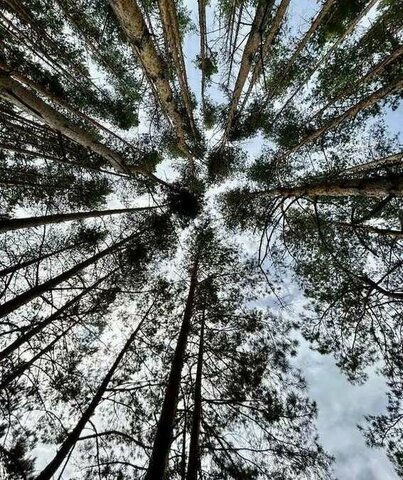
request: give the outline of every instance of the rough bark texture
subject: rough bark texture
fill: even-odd
[[[159,0],[159,6],[165,38],[167,39],[172,56],[173,62],[177,72],[183,100],[188,118],[188,121],[192,131],[194,138],[197,138],[197,130],[193,115],[193,110],[191,97],[188,83],[186,70],[181,43],[179,28],[179,25],[175,3],[169,0]]]
[[[362,196],[367,197],[376,197],[381,198],[390,195],[399,197],[403,197],[403,174],[397,174],[387,177],[363,178],[348,179],[331,182],[329,181],[316,184],[294,187],[284,187],[263,191],[253,192],[251,196],[264,196],[303,197],[315,197],[319,196],[332,197]]]
[[[146,475],[144,480],[164,480],[166,476],[173,430],[176,414],[181,377],[188,337],[190,331],[194,300],[197,283],[198,260],[196,259],[192,269],[190,284],[188,295],[181,328],[179,335],[172,362],[160,416],[154,440],[153,448]]]
[[[91,150],[109,162],[113,168],[120,172],[131,174],[141,174],[165,184],[140,166],[127,165],[122,156],[118,153],[112,150],[98,141],[90,134],[73,124],[69,119],[41,100],[36,94],[22,86],[19,82],[15,81],[11,76],[3,71],[0,71],[0,97],[13,104],[32,115],[37,119],[45,123],[54,130],[58,131],[64,135],[82,146]]]
[[[262,32],[267,21],[272,6],[264,3],[266,2],[260,2],[257,7],[250,31],[249,33],[247,42],[243,51],[238,74],[233,92],[229,110],[225,133],[225,139],[227,138],[232,126],[238,106],[241,95],[253,62],[258,51],[261,39]]]
[[[179,148],[187,155],[191,155],[186,144],[186,137],[179,108],[175,101],[173,91],[169,83],[167,73],[167,67],[157,51],[153,40],[148,29],[141,11],[136,0],[110,0],[111,5],[120,24],[132,46],[134,53],[141,63],[148,79],[164,112],[171,123],[179,143]]]
[[[250,95],[251,92],[261,75],[264,67],[264,63],[269,57],[271,48],[276,37],[279,31],[290,2],[290,0],[282,0],[278,8],[271,27],[265,39],[262,49],[260,59],[256,62],[250,82],[245,96],[244,103],[245,104]],[[270,1],[270,6],[272,6],[274,2]]]

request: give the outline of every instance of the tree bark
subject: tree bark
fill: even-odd
[[[170,0],[159,0],[159,8],[165,37],[167,40],[177,72],[183,100],[188,117],[188,121],[192,131],[194,138],[197,138],[197,131],[193,113],[190,91],[188,83],[186,70],[181,43],[179,28],[179,25],[175,3]]]
[[[114,11],[118,21],[131,44],[134,53],[142,65],[149,82],[161,106],[163,111],[171,123],[179,143],[180,148],[186,156],[191,157],[189,150],[186,144],[186,136],[181,117],[180,111],[176,103],[173,91],[169,83],[167,75],[167,68],[164,61],[157,52],[156,47],[148,29],[141,11],[136,0],[110,0],[111,7]]]
[[[366,108],[370,107],[387,96],[399,91],[403,88],[403,80],[398,78],[393,82],[386,86],[380,88],[348,109],[348,110],[327,122],[324,126],[317,129],[300,141],[297,145],[286,152],[279,158],[279,161],[283,161],[302,147],[307,144],[312,142],[329,130],[336,127],[344,121],[353,117]]]
[[[0,233],[12,231],[20,229],[65,222],[112,215],[133,213],[158,209],[160,206],[150,206],[148,207],[124,208],[120,209],[102,210],[96,210],[84,212],[74,212],[62,214],[56,214],[33,217],[15,218],[7,220],[0,220]]]
[[[200,37],[200,59],[202,67],[201,70],[201,93],[202,107],[203,119],[205,119],[205,112],[206,108],[205,101],[206,77],[204,69],[206,59],[207,43],[207,35],[206,12],[206,5],[205,0],[198,0],[199,25]]]
[[[195,293],[197,284],[198,260],[196,256],[192,270],[188,295],[181,328],[178,339],[173,358],[160,416],[158,423],[151,456],[147,472],[145,476],[145,480],[165,480],[168,465],[169,454],[176,414],[181,378],[181,375],[188,338],[191,326]]]
[[[43,283],[38,285],[6,302],[0,306],[0,318],[16,310],[39,296],[55,287],[61,283],[68,280],[85,268],[93,264],[104,257],[113,253],[118,250],[135,236],[135,234],[133,234],[105,249],[57,276]]]
[[[36,478],[36,480],[51,480],[52,476],[56,473],[58,469],[78,440],[82,431],[87,423],[90,419],[101,400],[113,376],[121,361],[133,342],[139,330],[148,316],[148,315],[154,305],[152,304],[135,329],[128,339],[106,375],[93,398],[76,425],[64,441],[53,459]]]
[[[395,154],[385,157],[380,158],[366,163],[349,167],[344,170],[340,173],[341,175],[350,174],[354,174],[359,173],[366,172],[380,168],[384,168],[391,167],[398,165],[403,166],[401,161],[403,157],[403,151]]]
[[[192,426],[190,444],[188,466],[186,480],[197,480],[198,474],[200,467],[200,444],[199,440],[200,434],[200,428],[202,413],[202,394],[201,390],[202,382],[203,355],[204,351],[204,330],[205,326],[204,311],[203,314],[201,327],[199,348],[195,387],[194,402],[194,407],[192,421]]]
[[[231,101],[229,108],[228,117],[224,137],[224,141],[226,140],[231,129],[237,110],[241,95],[253,62],[257,53],[261,40],[261,36],[267,22],[270,11],[274,2],[269,2],[269,4],[265,4],[265,2],[260,1],[258,4],[249,34],[247,42],[243,51],[240,66]]]
[[[380,198],[390,195],[398,197],[403,197],[403,174],[397,174],[387,177],[361,178],[335,180],[334,182],[328,181],[309,185],[293,187],[281,187],[264,191],[251,192],[251,197],[268,196],[297,197],[341,197],[356,196]]]
[[[263,70],[264,66],[264,62],[268,59],[272,45],[279,31],[290,2],[290,0],[282,0],[278,8],[272,25],[267,35],[263,45],[261,54],[261,58],[257,61],[253,70],[252,77],[249,84],[244,100],[244,104],[246,104],[252,90],[256,84]],[[275,3],[270,0],[270,4],[271,6]]]
[[[89,287],[85,289],[75,297],[67,302],[47,318],[39,322],[26,332],[21,335],[9,345],[0,352],[0,362],[10,355],[22,345],[28,341],[34,336],[39,333],[56,320],[65,312],[70,308],[75,305],[85,296],[95,289],[106,279],[118,270],[117,268],[102,277]]]
[[[66,117],[41,100],[35,93],[27,89],[5,72],[1,70],[0,75],[0,97],[14,105],[29,113],[37,119],[45,123],[53,129],[59,132],[84,147],[88,148],[108,161],[112,166],[117,171],[132,175],[140,174],[166,186],[169,184],[159,179],[142,167],[140,166],[127,165],[125,161],[121,155],[98,141],[93,136],[74,124]]]

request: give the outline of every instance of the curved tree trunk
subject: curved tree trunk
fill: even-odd
[[[206,12],[206,0],[198,0],[199,25],[200,37],[200,59],[202,67],[201,72],[202,77],[201,80],[201,91],[202,109],[203,119],[205,119],[205,112],[206,108],[205,101],[206,77],[204,68],[206,60],[207,44],[207,35]]]
[[[50,480],[56,472],[78,440],[83,429],[94,413],[104,394],[112,378],[122,359],[131,346],[137,334],[144,322],[147,318],[154,304],[152,304],[135,329],[116,358],[103,380],[96,393],[82,415],[76,425],[63,442],[54,458],[52,460],[36,478],[36,480]]]
[[[177,342],[162,406],[149,465],[144,480],[165,480],[174,425],[181,379],[181,375],[188,338],[191,326],[190,322],[192,317],[195,293],[197,284],[198,260],[196,257],[192,270],[189,290],[181,328]]]
[[[4,220],[0,220],[0,233],[12,231],[20,229],[65,222],[112,215],[133,213],[152,210],[160,208],[159,206],[150,206],[148,207],[124,208],[120,209],[102,210],[96,210],[84,212],[76,212],[61,214],[55,214],[33,217],[15,218]]]

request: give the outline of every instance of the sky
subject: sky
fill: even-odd
[[[357,425],[365,425],[365,416],[385,413],[387,402],[385,380],[372,369],[368,371],[368,379],[364,385],[352,385],[340,371],[331,355],[323,355],[311,350],[308,342],[296,333],[300,345],[295,363],[302,371],[308,383],[308,393],[311,399],[317,401],[318,409],[317,428],[322,446],[335,457],[334,472],[337,479],[342,480],[399,480],[392,465],[383,450],[372,449],[366,446],[362,433],[358,430]],[[318,9],[319,2],[314,0],[291,0],[290,7],[291,28],[294,33],[304,33],[310,20]],[[199,39],[197,35],[188,35],[185,40],[184,51],[190,87],[198,99],[200,98],[200,71],[195,68],[192,61],[199,53]],[[297,317],[305,301],[295,284],[290,284],[291,302],[291,314]],[[387,113],[386,121],[393,132],[398,133],[403,123],[403,110],[401,106],[397,111]],[[260,154],[264,139],[256,138],[243,144],[243,148],[252,156]],[[197,7],[197,0],[185,0],[184,2],[192,13],[193,23],[198,24]],[[212,87],[208,92],[212,99],[218,101],[222,100],[222,94]],[[245,237],[245,249],[253,248],[254,240]],[[213,9],[211,5],[207,12],[207,23],[211,25],[213,19],[211,13]],[[373,10],[365,21],[370,23]]]

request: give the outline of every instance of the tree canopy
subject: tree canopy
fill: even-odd
[[[386,378],[388,406],[383,415],[369,415],[359,427],[369,447],[384,448],[398,475],[403,476],[403,146],[394,122],[403,94],[403,12],[400,0],[316,0],[308,19],[291,0],[0,0],[0,477],[6,479],[285,480],[334,479],[332,455],[322,447],[316,426],[318,408],[295,361],[301,334],[315,351],[332,355],[342,374],[352,383],[365,383],[370,367]],[[292,284],[305,299],[303,312],[292,316],[297,298],[286,294]]]

